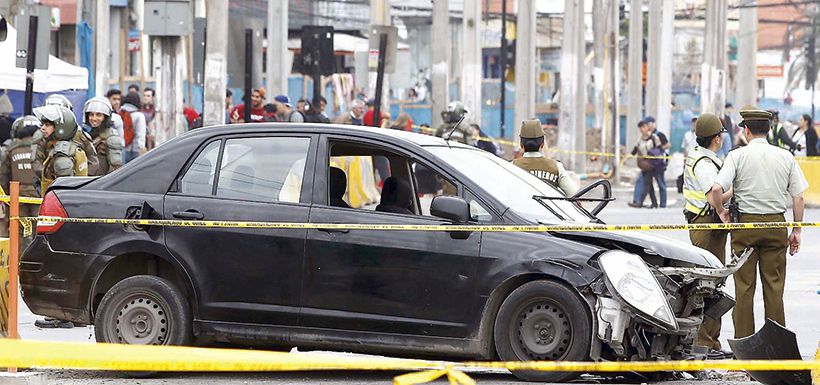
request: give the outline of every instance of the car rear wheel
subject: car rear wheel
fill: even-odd
[[[155,276],[141,275],[124,279],[113,286],[105,295],[99,305],[95,319],[95,334],[97,342],[149,345],[190,345],[192,338],[191,315],[187,300],[177,287],[167,280]]]
[[[513,291],[504,301],[497,316],[494,329],[494,342],[500,359],[504,361],[581,361],[588,360],[591,340],[591,319],[584,307],[588,306],[577,293],[562,284],[550,281],[533,281],[525,284]],[[513,371],[514,375],[521,379],[531,381],[560,382],[578,377],[582,373],[566,372],[524,371]]]

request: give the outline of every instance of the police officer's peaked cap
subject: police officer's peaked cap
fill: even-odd
[[[719,134],[723,128],[721,120],[714,114],[710,113],[705,113],[700,115],[697,119],[696,124],[695,133],[697,137],[708,137]]]
[[[520,137],[523,138],[538,138],[544,136],[544,132],[540,120],[523,120],[522,123]]]
[[[745,105],[739,112],[743,120],[737,125],[745,127],[745,121],[768,121],[772,118],[772,114],[768,111],[762,110],[755,106],[751,105]]]

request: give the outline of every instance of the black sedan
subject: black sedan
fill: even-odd
[[[21,282],[25,302],[34,313],[94,326],[98,342],[187,345],[199,340],[268,346],[293,346],[391,354],[512,360],[656,360],[689,358],[694,337],[704,316],[720,317],[734,303],[718,289],[736,266],[725,267],[707,251],[646,233],[572,232],[464,232],[131,226],[40,221],[35,238],[22,257]],[[432,137],[398,131],[334,125],[250,124],[200,129],[175,138],[106,177],[60,178],[45,195],[40,215],[77,218],[121,218],[381,224],[593,224],[602,205],[590,211],[528,173],[484,151]],[[576,376],[572,373],[516,372],[520,378],[560,382]]]

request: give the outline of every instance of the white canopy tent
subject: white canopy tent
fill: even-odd
[[[79,90],[88,88],[88,72],[84,67],[75,66],[50,55],[48,70],[34,70],[34,93],[51,93],[66,90]],[[16,50],[17,32],[12,26],[8,26],[8,35],[5,41],[0,42],[0,89],[17,90],[24,91],[26,86],[26,69],[16,67]]]

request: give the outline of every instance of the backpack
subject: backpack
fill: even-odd
[[[661,147],[660,140],[658,136],[653,134],[652,140],[655,147],[651,148],[647,153],[648,156],[657,157],[661,157],[665,155],[665,150]],[[651,165],[653,170],[658,171],[664,171],[667,166],[667,159],[661,158],[650,158]]]
[[[129,146],[132,143],[135,136],[135,131],[133,122],[130,112],[122,111],[118,113],[121,117],[123,121],[123,134],[125,142],[125,146]]]

